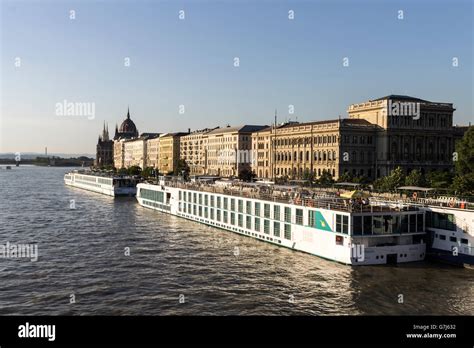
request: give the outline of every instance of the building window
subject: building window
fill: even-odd
[[[252,214],[252,210],[251,208],[252,204],[251,204],[252,202],[250,201],[246,201],[246,213],[248,214]]]
[[[243,200],[239,200],[238,203],[238,209],[239,213],[243,213]]]
[[[238,225],[239,227],[243,227],[243,216],[244,215],[240,214],[238,216]]]
[[[457,238],[455,237],[450,237],[450,242],[452,242],[456,243],[457,242]]]
[[[235,218],[235,213],[231,212],[230,216],[231,220],[231,222],[229,222],[233,225],[237,224],[236,223]]]

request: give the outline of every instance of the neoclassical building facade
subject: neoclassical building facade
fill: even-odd
[[[455,109],[451,103],[432,102],[407,96],[391,95],[381,98],[349,106],[348,112],[349,118],[302,123],[292,122],[270,127],[252,133],[252,148],[255,155],[251,167],[257,177],[271,179],[282,177],[297,179],[319,178],[325,170],[337,179],[346,172],[354,177],[365,177],[375,179],[389,174],[395,167],[400,167],[407,173],[414,169],[418,169],[422,172],[452,170],[454,166],[453,157],[456,140],[460,139],[468,128],[453,126],[453,113]]]
[[[354,175],[372,175],[372,162],[370,157],[374,147],[374,136],[375,126],[366,121],[362,120],[339,119],[302,123],[292,122],[264,129],[252,134],[252,143],[254,158],[252,169],[258,178],[267,178],[272,179],[280,177],[287,177],[293,179],[307,179],[311,177],[318,178],[326,171],[336,178],[346,171]]]
[[[462,128],[453,125],[453,114],[455,110],[452,103],[434,102],[408,96],[390,95],[381,98],[361,103],[350,105],[348,110],[349,118],[354,119],[365,120],[376,126],[376,149],[374,156],[376,177],[388,175],[395,167],[400,167],[407,173],[416,168],[424,173],[431,171],[447,171],[453,168],[453,154],[455,150],[455,142],[463,133]]]

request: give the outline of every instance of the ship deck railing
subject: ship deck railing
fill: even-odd
[[[327,194],[316,193],[311,197],[294,196],[280,192],[262,192],[257,189],[233,187],[232,188],[203,184],[187,183],[171,181],[172,182],[165,182],[165,186],[203,192],[223,194],[240,198],[244,198],[257,199],[277,203],[288,204],[305,207],[333,210],[355,213],[390,213],[404,211],[414,211],[419,210],[415,207],[396,204],[389,204],[385,202],[368,200],[369,204],[359,204],[354,200],[352,201]]]

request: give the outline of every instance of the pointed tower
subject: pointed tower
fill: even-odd
[[[108,130],[106,130],[105,120],[104,122],[102,136],[102,141],[108,141],[109,139],[108,134]]]

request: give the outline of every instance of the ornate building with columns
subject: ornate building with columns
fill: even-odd
[[[373,173],[371,157],[375,146],[375,126],[364,120],[337,119],[335,120],[319,121],[303,123],[293,122],[282,124],[275,127],[268,127],[252,134],[252,144],[253,154],[252,169],[258,178],[274,179],[280,177],[287,177],[291,179],[319,178],[325,170],[330,173],[333,177],[338,178],[343,172],[348,172],[355,176],[361,175],[371,177]]]
[[[433,102],[407,96],[391,95],[374,100],[350,105],[348,110],[349,118],[302,123],[293,122],[265,128],[252,133],[252,148],[254,156],[251,168],[257,177],[271,179],[282,177],[293,179],[319,178],[325,169],[336,179],[347,172],[354,177],[366,177],[372,180],[389,174],[395,167],[400,167],[407,173],[416,168],[424,173],[431,171],[448,171],[454,168],[453,156],[456,140],[462,137],[467,128],[453,126],[453,114],[455,110],[452,103]]]
[[[460,133],[458,127],[453,125],[453,114],[455,110],[452,103],[434,102],[408,96],[390,95],[374,100],[350,105],[348,110],[349,118],[354,119],[365,120],[376,126],[376,146],[374,156],[375,173],[377,178],[389,174],[395,167],[400,167],[407,173],[414,169],[419,169],[423,174],[432,171],[448,171],[453,169],[453,154],[455,150],[455,142]]]

